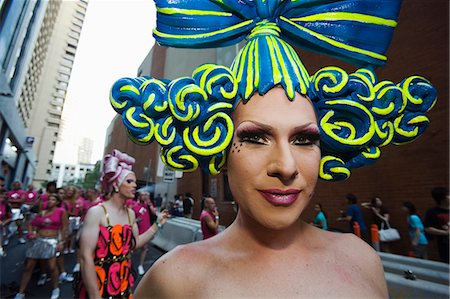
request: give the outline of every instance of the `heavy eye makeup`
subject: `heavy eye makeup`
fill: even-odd
[[[270,130],[266,128],[260,127],[254,124],[245,124],[237,128],[236,135],[238,138],[239,142],[243,143],[245,142],[253,144],[268,144],[269,140]]]
[[[129,184],[133,183],[134,182],[136,181],[132,179],[128,179],[125,181]]]
[[[293,137],[291,138],[291,142],[295,145],[313,145],[320,146],[320,133],[318,128],[314,126],[308,126],[294,131]]]
[[[243,143],[258,144],[265,145],[269,144],[271,137],[273,137],[273,130],[271,127],[261,124],[255,124],[252,122],[250,123],[244,123],[239,126],[236,131],[236,135],[238,138],[239,142]],[[315,125],[311,124],[306,124],[293,129],[288,141],[295,146],[306,146],[313,145],[320,146],[320,134],[319,130]]]

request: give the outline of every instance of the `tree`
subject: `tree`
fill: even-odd
[[[91,188],[95,188],[97,182],[99,181],[101,173],[100,172],[101,160],[100,160],[96,162],[96,163],[93,170],[90,172],[86,173],[84,180],[84,181],[82,184],[84,189]]]

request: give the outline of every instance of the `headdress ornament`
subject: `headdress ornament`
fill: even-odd
[[[112,153],[105,156],[103,160],[103,170],[102,172],[101,181],[103,188],[106,192],[111,192],[113,189],[113,183],[117,183],[117,186],[119,186],[123,183],[125,179],[128,174],[133,173],[132,168],[133,164],[135,163],[135,159],[132,157],[115,149]]]
[[[399,144],[411,142],[424,131],[429,121],[425,115],[436,103],[436,91],[429,81],[419,76],[412,76],[398,84],[388,81],[378,82],[372,67],[384,65],[386,58],[384,54],[390,42],[400,6],[400,0],[275,0],[271,1],[263,0],[157,0],[157,27],[153,33],[159,44],[176,47],[201,48],[226,46],[236,43],[247,37],[247,43],[239,53],[230,69],[212,64],[205,64],[196,69],[191,78],[186,77],[168,81],[146,77],[121,79],[112,87],[110,100],[114,109],[120,114],[132,140],[143,145],[155,140],[162,146],[161,157],[165,163],[176,170],[192,171],[199,167],[213,174],[218,173],[226,160],[226,152],[233,135],[233,125],[230,115],[239,100],[248,101],[256,91],[261,95],[277,85],[282,86],[288,98],[293,100],[296,92],[306,95],[311,99],[317,112],[321,136],[322,155],[320,177],[326,180],[341,180],[350,176],[350,169],[370,164],[380,156],[380,148],[390,143]],[[311,77],[295,51],[286,41],[305,49],[331,55],[363,67],[350,75],[338,67],[325,67]]]

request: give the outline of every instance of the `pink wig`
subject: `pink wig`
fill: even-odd
[[[108,193],[112,191],[113,183],[116,182],[118,187],[122,184],[128,174],[133,173],[132,169],[132,165],[135,163],[135,159],[132,157],[115,149],[112,153],[105,156],[103,160],[103,170],[102,174],[101,181],[104,191],[108,192]]]

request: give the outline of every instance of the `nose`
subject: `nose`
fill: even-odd
[[[283,181],[287,181],[295,179],[299,173],[297,164],[292,149],[288,143],[274,145],[273,151],[270,154],[270,160],[267,171],[267,174],[272,177],[277,177]]]

